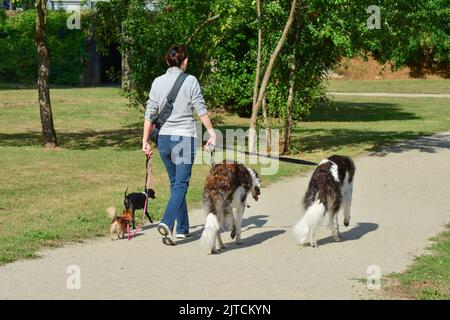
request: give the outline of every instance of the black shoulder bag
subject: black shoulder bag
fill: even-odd
[[[173,104],[175,101],[179,91],[184,81],[189,74],[182,72],[176,80],[174,85],[168,95],[167,100],[164,106],[159,114],[154,116],[149,120],[155,125],[150,135],[150,140],[157,144],[160,129],[164,124],[170,116],[173,110]]]

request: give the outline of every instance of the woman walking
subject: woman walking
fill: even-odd
[[[196,129],[193,111],[199,116],[210,137],[205,146],[215,145],[216,136],[209,117],[199,83],[196,77],[192,75],[188,75],[183,82],[175,99],[172,112],[160,129],[157,141],[159,153],[167,171],[170,183],[170,197],[163,217],[157,229],[163,237],[163,244],[174,245],[173,231],[176,221],[176,238],[181,239],[188,237],[189,227],[189,221],[186,202],[186,196],[192,171],[196,148]],[[151,146],[148,142],[152,129],[152,124],[165,105],[168,95],[180,74],[185,72],[188,65],[188,59],[185,46],[171,46],[165,57],[168,67],[166,73],[158,77],[153,81],[150,91],[145,114],[142,151],[149,157],[153,154]]]

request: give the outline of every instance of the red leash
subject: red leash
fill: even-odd
[[[145,186],[145,190],[146,198],[143,210],[141,221],[143,221],[144,221],[145,217],[144,218],[146,211],[147,213],[148,205],[148,188],[149,190],[152,184],[152,164],[153,156],[147,156],[146,159],[146,171]],[[141,222],[131,236],[130,235],[130,227],[128,223],[127,226],[127,236],[128,240],[132,240],[140,230],[142,226],[142,222]]]

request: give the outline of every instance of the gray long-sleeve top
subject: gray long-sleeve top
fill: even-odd
[[[198,80],[195,76],[189,75],[183,83],[173,105],[173,111],[168,119],[161,128],[159,135],[174,135],[196,137],[195,121],[193,117],[194,109],[198,116],[202,116],[208,113]],[[177,67],[171,67],[167,69],[166,73],[156,78],[152,84],[147,102],[145,114],[145,119],[150,121],[152,115],[159,114],[165,104],[167,97],[175,82],[179,74],[184,71]]]

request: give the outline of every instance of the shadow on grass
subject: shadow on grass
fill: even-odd
[[[98,149],[108,147],[114,147],[125,150],[132,150],[140,148],[142,129],[120,129],[118,130],[96,131],[68,132],[57,132],[58,144],[62,147],[68,149],[79,150]],[[42,134],[39,132],[26,132],[24,133],[20,133],[10,134],[0,133],[0,146],[6,146],[21,147],[33,145],[42,145]]]
[[[435,149],[450,149],[450,133],[440,133],[430,136],[420,137],[420,138],[407,141],[397,144],[386,147],[383,151],[379,152],[374,152],[370,155],[375,156],[384,156],[390,153],[400,153],[405,151],[414,150],[418,150],[421,152],[431,153],[435,153],[438,151]]]
[[[420,135],[425,135],[426,133],[407,131],[372,131],[348,129],[302,129],[294,131],[301,134],[294,134],[292,138],[292,148],[301,152],[310,152],[314,150],[324,150],[322,151],[332,150],[343,147],[349,147],[364,144],[370,144],[374,146],[367,151],[375,151],[387,144],[399,142],[410,139],[416,138]],[[402,150],[398,148],[398,152],[406,151],[409,149]]]
[[[324,128],[314,129],[302,128],[301,124],[294,132],[292,139],[292,149],[301,152],[310,152],[316,150],[330,150],[346,146],[351,146],[363,144],[370,144],[375,146],[369,151],[376,151],[378,147],[388,143],[394,143],[414,138],[427,133],[408,131],[372,131],[341,128]],[[411,113],[405,112],[396,104],[382,103],[354,103],[335,101],[330,108],[324,105],[315,108],[309,122],[330,121],[344,122],[359,121],[415,120],[420,118]],[[67,149],[81,150],[96,149],[107,147],[112,147],[124,150],[134,150],[140,148],[142,129],[142,122],[138,121],[116,130],[68,132],[57,132],[57,136],[60,146]],[[11,146],[18,147],[42,144],[42,137],[40,132],[26,132],[22,133],[0,133],[0,146]],[[247,127],[223,125],[216,127],[222,131],[239,128],[245,131]]]
[[[73,90],[88,88],[121,88],[120,84],[111,84],[89,85],[60,85],[50,84],[50,90],[65,89],[75,89]],[[22,83],[8,83],[0,82],[0,90],[31,90],[29,89],[37,90],[37,86],[36,82]]]
[[[308,122],[353,122],[351,121],[365,122],[398,120],[414,120],[421,119],[416,114],[402,110],[401,105],[390,103],[360,102],[362,103],[353,102],[332,101],[330,105],[320,104],[313,108],[311,115],[308,120]]]
[[[403,131],[374,131],[347,129],[296,129],[292,137],[291,145],[293,149],[299,152],[311,152],[315,150],[321,150],[325,151],[347,146],[354,146],[362,144],[371,144],[375,146],[367,151],[376,151],[382,146],[392,143],[396,143],[407,140],[416,138],[421,135],[427,135],[423,132]],[[56,134],[61,147],[71,150],[86,150],[99,149],[107,147],[113,147],[122,150],[136,150],[140,148],[141,138],[142,133],[141,129],[122,129],[107,131],[61,132]],[[11,134],[0,133],[0,146],[7,147],[22,147],[42,144],[42,136],[40,132],[28,132]],[[448,143],[436,138],[434,142],[431,137],[426,140],[419,140],[418,142],[406,143],[390,148],[390,152],[401,152],[419,148],[425,152],[434,152],[433,146],[449,148]]]

